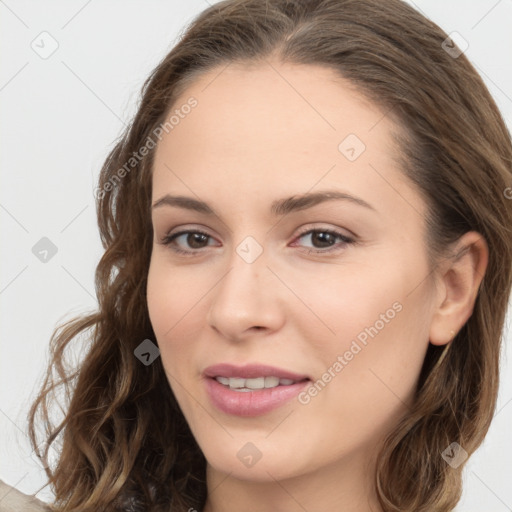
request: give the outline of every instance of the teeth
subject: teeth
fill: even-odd
[[[229,382],[228,385],[232,388],[236,388],[236,389],[245,387],[245,379],[241,378],[229,378]]]
[[[265,379],[264,377],[261,377],[257,378],[246,379],[244,388],[245,387],[251,389],[261,389],[265,388]]]
[[[223,385],[227,386],[231,389],[244,392],[246,391],[275,388],[280,385],[285,386],[292,385],[295,381],[284,378],[281,379],[274,376],[251,378],[247,379],[236,377],[225,377],[219,376],[215,379]]]
[[[280,384],[280,380],[278,377],[268,376],[269,377],[265,377],[265,388],[270,388],[278,386]]]

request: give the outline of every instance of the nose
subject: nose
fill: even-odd
[[[241,341],[246,338],[256,335],[263,335],[278,331],[284,323],[283,302],[280,295],[282,291],[275,276],[267,267],[264,257],[260,256],[255,262],[248,263],[235,253],[230,261],[230,268],[212,292],[210,305],[207,316],[207,322],[215,331],[231,341]]]

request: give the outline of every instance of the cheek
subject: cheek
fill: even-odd
[[[295,312],[290,314],[304,344],[303,350],[311,355],[311,360],[317,362],[315,377],[319,379],[318,392],[328,387],[335,393],[342,393],[350,403],[354,397],[363,397],[367,403],[374,403],[375,407],[387,402],[381,398],[388,394],[390,399],[396,401],[398,397],[408,400],[417,380],[428,344],[428,294],[423,286],[414,289],[414,283],[424,275],[415,267],[402,265],[391,265],[387,268],[368,268],[366,272],[345,272],[337,267],[330,277],[327,272],[313,279],[302,276],[296,283],[295,293],[300,297],[304,297],[309,312],[297,301]],[[354,407],[362,403],[357,398]],[[335,395],[328,397],[336,402]]]
[[[190,386],[191,370],[189,365],[183,364],[184,361],[192,361],[194,345],[187,342],[190,336],[194,336],[197,331],[197,310],[200,306],[200,297],[189,279],[195,280],[192,275],[185,279],[182,273],[171,270],[162,262],[157,259],[152,259],[148,275],[147,298],[149,316],[160,352],[161,361],[169,384],[185,416],[189,418],[193,415],[193,407],[195,403],[187,394],[186,390],[194,389]]]
[[[208,280],[192,270],[192,266],[184,269],[171,268],[165,261],[165,256],[158,255],[152,258],[148,274],[147,293],[147,300],[150,319],[154,330],[157,337],[167,338],[173,332],[179,324],[188,319],[189,312],[194,316],[196,308],[200,303],[208,288]]]
[[[404,299],[403,284],[404,278],[397,269],[389,269],[377,272],[375,268],[368,268],[364,270],[333,265],[324,267],[324,271],[296,271],[294,277],[291,273],[284,278],[289,282],[294,283],[294,292],[298,300],[291,299],[294,310],[290,312],[292,322],[300,322],[301,331],[310,334],[312,343],[328,353],[328,347],[335,351],[348,349],[351,341],[357,337],[363,344],[369,336],[368,331],[376,324],[378,332],[383,331],[400,316],[398,312]]]
[[[208,293],[219,279],[210,272],[201,272],[192,265],[172,269],[165,259],[165,255],[157,255],[151,262],[148,275],[147,298],[149,316],[160,352],[162,363],[170,384],[179,402],[183,404],[183,386],[190,388],[191,380],[199,379],[198,352],[201,353],[199,346],[203,336],[208,310]]]
[[[314,457],[316,453],[331,453],[334,458],[341,456],[348,447],[355,446],[372,439],[377,439],[391,428],[406,411],[414,393],[428,343],[428,331],[423,323],[418,321],[418,314],[422,314],[424,291],[419,288],[411,294],[410,279],[399,269],[390,268],[377,273],[360,273],[357,278],[347,275],[340,281],[321,280],[298,289],[304,293],[309,290],[310,307],[334,333],[330,331],[311,315],[303,311],[298,328],[303,335],[309,360],[315,365],[314,383],[301,398],[303,414],[312,438],[319,440],[304,457]],[[341,431],[344,441],[339,441]]]
[[[160,349],[163,364],[166,370],[171,370],[170,365],[173,361],[179,360],[180,352],[185,349],[186,345],[179,342],[183,328],[194,315],[187,315],[187,311],[193,312],[193,305],[198,303],[199,298],[196,288],[188,281],[184,280],[182,274],[167,268],[165,264],[159,257],[152,259],[148,274],[147,293],[147,301],[150,320]],[[174,357],[169,357],[172,351]],[[190,329],[191,325],[186,327]]]
[[[147,283],[147,300],[149,316],[155,335],[159,338],[164,332],[172,327],[172,318],[169,318],[169,314],[175,311],[176,304],[175,295],[170,292],[176,285],[173,281],[170,274],[165,272],[164,267],[153,257],[150,264]]]

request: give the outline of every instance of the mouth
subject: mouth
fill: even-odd
[[[301,391],[311,380],[308,376],[299,374],[275,367],[255,364],[243,366],[237,366],[229,364],[219,364],[207,368],[203,373],[205,380],[207,393],[213,406],[224,413],[237,416],[251,417],[267,413],[287,403]]]
[[[289,386],[294,384],[299,381],[286,378],[280,378],[276,376],[259,377],[246,379],[239,377],[235,377],[215,376],[216,381],[232,390],[240,392],[247,392],[265,389],[272,389],[281,386]]]

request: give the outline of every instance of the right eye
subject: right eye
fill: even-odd
[[[168,246],[177,253],[191,255],[201,249],[215,244],[209,243],[215,240],[211,236],[204,232],[196,230],[186,230],[167,235],[163,238],[161,243]]]

